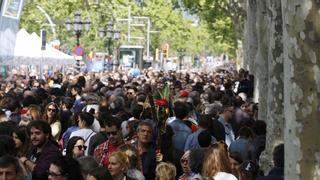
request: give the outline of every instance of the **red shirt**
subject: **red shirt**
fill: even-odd
[[[118,147],[119,147],[125,143],[122,142],[117,145],[109,143],[109,140],[107,140],[107,141],[101,144],[95,148],[93,155],[94,159],[101,165],[107,168],[108,168],[109,161],[109,157],[112,153],[118,149]]]

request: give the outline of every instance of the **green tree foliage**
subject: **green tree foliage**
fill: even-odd
[[[152,29],[158,32],[151,34],[151,54],[154,54],[156,48],[160,48],[162,44],[167,43],[170,45],[170,56],[177,56],[177,49],[185,48],[190,56],[203,53],[217,53],[229,51],[233,48],[233,44],[228,42],[232,39],[228,32],[228,24],[230,27],[231,21],[222,20],[208,23],[205,20],[198,25],[193,25],[191,21],[185,19],[182,15],[181,11],[178,7],[178,1],[162,0],[145,0],[138,4],[136,0],[100,0],[99,6],[90,4],[90,0],[51,0],[47,1],[37,0],[27,0],[23,11],[23,15],[21,19],[21,27],[27,29],[28,32],[40,32],[40,28],[47,30],[48,41],[54,39],[53,35],[44,14],[39,11],[36,6],[38,3],[51,17],[56,25],[57,39],[61,40],[61,46],[63,50],[70,50],[76,43],[76,36],[71,32],[67,31],[64,24],[67,18],[73,20],[75,11],[79,10],[83,18],[89,17],[91,22],[91,29],[87,32],[83,31],[79,43],[88,51],[95,46],[98,51],[106,50],[107,38],[100,38],[98,28],[106,26],[110,20],[115,24],[115,28],[121,30],[121,39],[120,44],[127,44],[128,28],[127,22],[121,21],[117,21],[118,18],[128,18],[128,7],[131,6],[131,14],[134,16],[147,16],[151,18]],[[132,28],[131,32],[132,36],[145,36],[145,41],[141,42],[137,42],[133,41],[132,43],[146,44],[146,25],[144,28]],[[220,31],[213,31],[212,28],[219,30]]]
[[[159,45],[166,43],[170,44],[170,48],[169,52],[170,56],[178,56],[177,50],[182,48],[186,49],[187,53],[191,55],[201,54],[205,52],[210,53],[215,53],[216,47],[213,41],[210,40],[208,28],[207,24],[194,25],[191,21],[187,20],[183,17],[180,9],[175,9],[176,5],[175,1],[161,0],[149,0],[145,1],[143,10],[141,10],[141,15],[151,17],[153,26],[152,29],[159,30],[159,34],[152,35],[152,50],[155,50],[155,48],[159,48]]]
[[[246,14],[244,8],[244,0],[181,0],[183,6],[189,10],[189,12],[199,15],[208,25],[210,31],[211,37],[215,42],[217,48],[216,51],[228,52],[230,56],[235,55],[235,51],[237,47],[237,40],[242,40],[243,34],[243,27],[244,18]]]
[[[56,38],[60,40],[62,48],[70,50],[76,43],[76,37],[74,33],[66,31],[65,22],[68,17],[72,22],[74,18],[74,14],[78,9],[81,13],[82,19],[90,18],[91,24],[91,29],[87,32],[83,30],[80,40],[80,44],[87,50],[91,49],[92,47],[96,47],[100,50],[105,50],[105,43],[107,42],[105,38],[100,38],[98,35],[98,28],[106,26],[107,22],[114,21],[117,15],[121,16],[125,13],[127,4],[125,0],[101,1],[98,7],[93,7],[89,6],[89,2],[82,0],[52,0],[48,1],[34,0],[27,1],[23,11],[23,15],[21,19],[20,27],[27,29],[28,32],[40,32],[40,29],[45,29],[48,33],[48,39],[51,40],[54,38],[46,18],[45,18],[44,14],[39,11],[36,6],[37,4],[41,6],[46,11],[56,24],[57,37]]]

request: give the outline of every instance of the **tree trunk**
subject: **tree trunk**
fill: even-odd
[[[267,140],[266,149],[260,157],[262,168],[265,172],[269,172],[272,166],[272,154],[274,147],[283,142],[284,115],[283,100],[283,44],[282,37],[283,33],[282,24],[282,16],[281,1],[277,0],[267,0],[268,18],[268,28],[270,32],[269,37],[268,62],[269,77],[268,83],[267,116]]]
[[[256,23],[256,17],[257,9],[256,0],[250,0],[246,3],[247,11],[247,16],[245,24],[245,29],[244,36],[245,34],[244,44],[244,58],[242,67],[243,67],[253,73],[255,68],[254,63],[257,51],[257,42]]]
[[[284,45],[284,95],[285,117],[285,178],[292,180],[304,179],[309,180],[316,179],[320,179],[320,138],[317,137],[320,129],[319,116],[320,118],[320,108],[319,104],[320,92],[320,70],[319,66],[320,60],[320,45],[319,41],[320,37],[320,20],[319,8],[320,4],[318,0],[306,0],[302,1],[298,0],[282,0],[283,11]]]
[[[257,101],[258,99],[259,105],[259,111],[258,118],[262,120],[266,120],[267,118],[267,108],[268,88],[265,87],[268,83],[268,43],[269,37],[268,32],[269,30],[267,20],[267,16],[266,1],[260,1],[262,0],[258,1],[257,2],[257,26],[256,26],[258,41],[258,50],[255,62],[255,74],[254,72],[255,78],[255,101]]]

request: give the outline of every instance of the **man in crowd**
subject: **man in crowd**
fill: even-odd
[[[61,134],[62,134],[69,128],[67,127],[71,125],[72,112],[71,109],[73,105],[73,102],[71,98],[67,97],[65,97],[64,99],[63,97],[61,104],[60,119],[62,128],[61,130]]]
[[[137,88],[135,86],[132,86],[128,87],[128,88],[126,92],[127,102],[126,106],[127,104],[126,108],[129,109],[130,109],[132,103],[136,96]]]
[[[109,162],[109,157],[112,153],[113,152],[117,150],[117,148],[124,144],[120,128],[121,128],[121,122],[117,119],[111,116],[110,115],[110,120],[106,121],[105,128],[105,133],[107,134],[108,138],[105,142],[96,147],[94,150],[93,156],[97,162],[107,168],[108,168]]]
[[[99,122],[101,127],[99,132],[92,136],[89,143],[88,151],[88,155],[92,156],[94,152],[94,149],[99,145],[106,141],[107,141],[108,137],[105,131],[105,124],[109,119],[114,118],[107,112],[99,112],[99,118],[98,116]]]
[[[155,178],[156,160],[156,150],[154,146],[153,148],[152,136],[153,138],[153,127],[151,123],[147,121],[143,121],[139,123],[137,130],[137,140],[132,144],[138,149],[140,156],[140,157],[142,164],[142,171],[145,177],[145,179],[153,179]]]
[[[174,110],[176,117],[174,121],[169,124],[169,125],[172,129],[174,133],[173,142],[174,147],[178,150],[183,152],[184,150],[185,144],[188,137],[192,132],[191,128],[187,126],[185,122],[184,122],[187,118],[189,113],[188,111],[188,107],[186,103],[187,102],[183,102],[177,101],[174,105]]]
[[[221,113],[219,118],[218,119],[219,122],[224,126],[225,134],[225,142],[227,145],[229,147],[231,143],[235,140],[235,136],[231,125],[230,122],[233,116],[233,110],[234,112],[233,106],[229,105],[224,105],[223,109],[224,109],[222,113]]]
[[[73,108],[72,108],[74,113],[76,113],[81,112],[83,108],[83,103],[82,105],[81,98],[82,88],[80,86],[74,85],[71,89],[71,93],[72,95],[75,99],[73,106]]]
[[[5,155],[7,156],[4,156],[0,157],[0,179],[7,180],[20,180],[22,175],[22,170],[18,161],[19,160],[14,157],[10,156]]]
[[[51,128],[49,124],[45,121],[39,120],[35,120],[37,121],[32,121],[29,126],[30,128],[30,135],[32,146],[30,151],[27,156],[28,157],[22,157],[20,158],[21,162],[25,165],[26,169],[32,172],[32,179],[35,180],[43,180],[47,179],[47,175],[46,171],[47,171],[52,161],[53,160],[61,155],[61,152],[60,152],[56,143],[54,143],[51,137]]]

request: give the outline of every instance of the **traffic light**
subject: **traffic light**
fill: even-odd
[[[167,50],[165,48],[163,51],[163,56],[164,58],[168,58]]]
[[[162,49],[163,55],[164,58],[168,58],[169,56],[169,45],[167,42],[163,47]]]
[[[46,50],[46,31],[45,30],[41,30],[41,50]]]

